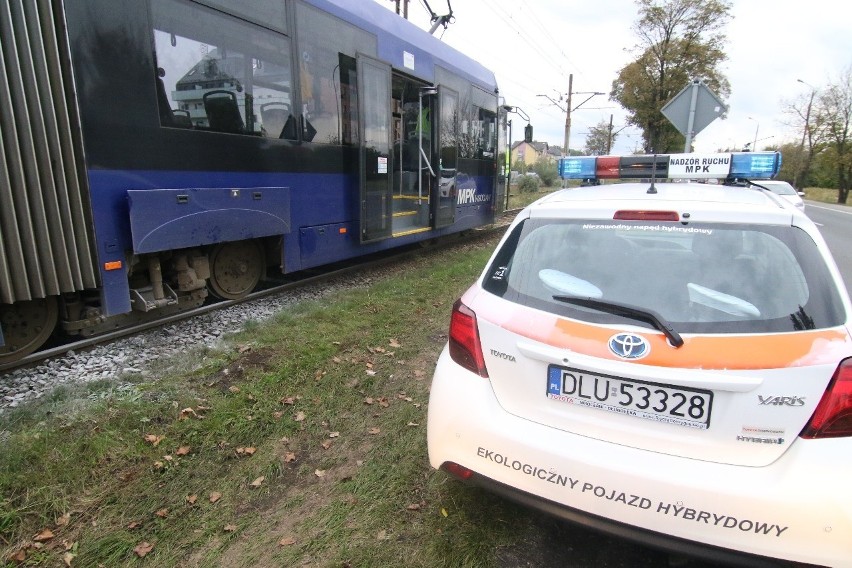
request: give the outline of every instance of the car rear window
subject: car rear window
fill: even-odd
[[[835,284],[812,238],[796,227],[719,224],[528,219],[513,230],[485,275],[483,288],[508,300],[561,315],[598,323],[624,323],[623,317],[558,301],[554,296],[577,296],[652,310],[677,326],[677,331],[691,333],[775,332],[834,327],[845,322],[845,312]]]
[[[760,185],[763,186],[777,194],[782,195],[797,195],[797,191],[789,184],[785,182],[779,182],[771,183],[764,181],[760,182],[756,182]]]

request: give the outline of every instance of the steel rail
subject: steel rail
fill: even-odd
[[[251,293],[240,299],[219,301],[157,319],[37,351],[14,362],[0,365],[0,373],[30,366],[57,356],[63,356],[70,351],[78,351],[118,339],[219,310],[294,290],[358,271],[368,270],[407,259],[422,254],[425,250],[432,251],[443,250],[458,245],[467,244],[488,237],[506,226],[501,220],[513,211],[507,211],[491,225],[471,230],[474,235],[462,238],[457,235],[451,235],[436,239],[428,249],[414,245],[407,246],[395,253],[329,270],[315,275],[302,277],[297,280]]]

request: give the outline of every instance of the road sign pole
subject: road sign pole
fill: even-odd
[[[684,151],[686,153],[690,153],[694,131],[694,126],[697,103],[700,81],[694,80],[692,84],[691,100],[687,128]]]
[[[685,152],[689,153],[691,149],[693,138],[714,120],[726,112],[727,108],[710,89],[706,87],[700,79],[693,79],[674,97],[662,107],[661,112],[686,139]]]

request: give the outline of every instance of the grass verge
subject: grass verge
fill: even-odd
[[[299,306],[232,337],[221,349],[200,351],[163,364],[155,380],[63,387],[44,400],[0,416],[3,450],[0,454],[0,565],[13,566],[453,566],[492,566],[498,550],[511,546],[530,519],[525,512],[484,492],[458,484],[427,465],[425,434],[428,390],[434,363],[444,344],[451,304],[480,272],[495,243],[497,237],[446,252],[431,250],[372,285]]]
[[[816,201],[824,203],[837,204],[838,196],[838,190],[836,189],[812,187],[809,187],[804,189],[805,195],[805,199]]]
[[[561,187],[541,187],[538,191],[530,192],[520,192],[516,186],[512,186],[509,195],[507,209],[519,209],[524,207],[544,196],[559,190]]]

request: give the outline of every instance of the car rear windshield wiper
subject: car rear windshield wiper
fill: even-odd
[[[651,324],[668,338],[672,346],[679,347],[684,344],[683,339],[664,318],[654,311],[625,304],[590,298],[565,295],[554,295],[552,299],[571,304],[594,309],[615,315],[619,315]]]

